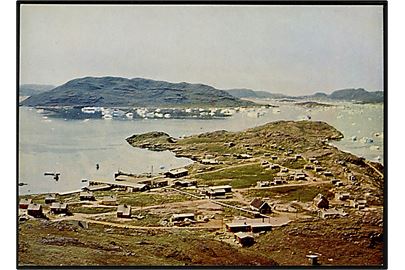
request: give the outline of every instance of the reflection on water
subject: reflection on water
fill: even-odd
[[[379,159],[383,163],[383,105],[366,105],[346,104],[342,103],[335,107],[309,109],[289,104],[280,104],[278,109],[266,108],[252,109],[239,112],[228,118],[207,120],[181,119],[142,119],[121,121],[113,120],[92,119],[88,121],[43,118],[41,114],[28,108],[20,107],[19,136],[19,181],[29,185],[20,187],[20,193],[61,192],[79,189],[87,183],[81,183],[81,179],[103,178],[112,179],[113,175],[118,169],[134,173],[159,172],[172,168],[183,166],[189,164],[190,160],[182,158],[177,158],[170,152],[154,152],[143,149],[132,148],[124,139],[132,134],[153,131],[164,131],[172,136],[177,137],[222,129],[232,131],[238,131],[270,122],[280,120],[295,120],[310,119],[314,121],[325,121],[341,131],[345,137],[341,141],[332,143],[338,148],[372,160]],[[59,181],[55,181],[51,176],[44,176],[44,172],[61,172]],[[98,162],[99,170],[95,169]],[[363,138],[373,139],[367,141]]]

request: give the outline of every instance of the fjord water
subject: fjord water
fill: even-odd
[[[365,105],[345,103],[341,103],[334,107],[309,109],[291,104],[279,104],[279,109],[263,108],[236,113],[231,117],[220,119],[201,120],[193,119],[152,119],[112,120],[95,119],[87,120],[67,120],[56,118],[45,118],[33,108],[20,107],[19,124],[19,183],[28,183],[18,188],[20,194],[54,192],[64,192],[77,190],[86,185],[81,179],[113,179],[113,174],[119,170],[134,173],[156,173],[190,164],[191,160],[183,158],[177,158],[170,151],[156,152],[131,147],[124,139],[130,136],[151,131],[163,131],[174,137],[189,135],[218,130],[239,131],[277,120],[299,120],[309,115],[312,121],[325,121],[343,133],[345,137],[341,141],[332,143],[343,151],[347,151],[370,160],[375,160],[379,157],[383,163],[383,108],[382,104]],[[60,177],[57,182],[50,176],[45,176],[43,172],[60,172]],[[373,142],[361,142],[362,137],[371,138]],[[358,140],[352,140],[355,135]],[[99,170],[95,168],[99,163]]]

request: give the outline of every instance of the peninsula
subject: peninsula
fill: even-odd
[[[157,151],[173,151],[177,156],[191,158],[195,162],[187,167],[168,171],[163,174],[144,176],[135,176],[130,173],[118,172],[112,181],[89,180],[89,186],[82,193],[29,195],[20,197],[18,254],[20,265],[57,265],[72,266],[80,264],[88,266],[107,265],[211,265],[268,266],[309,265],[308,255],[322,265],[335,266],[362,265],[377,266],[382,264],[384,239],[383,228],[383,193],[384,185],[383,166],[341,151],[331,145],[329,141],[342,139],[342,133],[324,122],[300,121],[279,121],[238,132],[218,131],[178,138],[157,131],[143,134],[136,134],[126,139],[132,146]],[[68,249],[70,256],[62,256]]]

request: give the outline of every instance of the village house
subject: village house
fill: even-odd
[[[45,204],[50,204],[54,202],[56,202],[56,194],[49,194],[45,197],[44,202],[45,200]]]
[[[173,184],[177,187],[188,187],[195,186],[197,183],[198,182],[194,180],[194,181],[178,180],[176,181],[174,181]]]
[[[272,164],[270,165],[270,169],[274,170],[272,169],[278,169],[281,167],[277,164]]]
[[[314,166],[309,164],[305,164],[307,165],[304,165],[304,169],[309,170],[313,170],[314,168]]]
[[[235,238],[243,248],[245,246],[250,246],[254,244],[254,237],[251,235],[246,233],[240,232],[236,233],[235,234]]]
[[[164,179],[159,180],[153,181],[153,187],[157,188],[161,187],[168,186],[168,180]]]
[[[346,216],[347,214],[343,212],[333,208],[331,209],[321,209],[318,211],[318,215],[319,217],[324,219],[333,218],[337,218],[341,216]]]
[[[95,191],[108,190],[112,188],[112,186],[107,184],[91,184],[91,182],[90,181],[90,185],[86,187],[81,188],[85,191],[90,191],[94,192]]]
[[[215,165],[220,163],[216,160],[214,159],[213,159],[202,159],[201,162],[202,164],[209,165]]]
[[[310,157],[309,160],[312,164],[313,163],[316,161],[316,158],[312,157]]]
[[[117,197],[115,196],[106,196],[102,198],[101,203],[101,204],[111,206],[115,206],[117,203]]]
[[[262,214],[268,214],[272,212],[270,205],[266,202],[265,202],[258,198],[254,198],[250,204],[250,208],[254,211],[257,211],[261,213]]]
[[[181,222],[189,220],[195,220],[195,214],[193,213],[185,213],[181,214],[173,214],[171,218],[170,217],[170,222]]]
[[[21,199],[19,203],[19,208],[22,209],[27,209],[30,204],[32,203],[32,199]]]
[[[232,196],[232,186],[228,185],[223,185],[221,186],[211,186],[205,189],[205,193],[209,198],[218,199],[224,199],[230,196]]]
[[[126,191],[127,192],[131,193],[132,192],[140,192],[144,191],[149,190],[149,185],[147,184],[130,184],[132,185],[124,186]]]
[[[131,216],[131,206],[124,204],[120,205],[119,205],[117,209],[117,217],[122,218],[130,218]]]
[[[313,200],[313,204],[318,208],[322,208],[326,209],[329,208],[329,202],[325,196],[319,193]]]
[[[165,176],[168,177],[173,178],[177,178],[182,177],[188,175],[188,170],[184,168],[179,168],[177,169],[173,169],[165,173]]]
[[[296,154],[295,157],[296,160],[301,159],[302,159],[302,155],[300,154]]]
[[[321,172],[323,169],[324,168],[320,166],[316,166],[314,169],[315,172]]]
[[[250,226],[245,223],[227,223],[226,225],[225,223],[226,229],[229,232],[246,232],[250,230]]]
[[[277,160],[279,158],[275,155],[272,155],[271,158],[273,160]]]
[[[236,145],[234,142],[228,142],[224,143],[224,146],[232,147]]]
[[[281,168],[281,172],[283,173],[287,173],[289,170],[290,169],[283,167],[285,168]]]
[[[326,172],[322,173],[326,176],[333,176],[332,172],[328,171],[324,171]]]
[[[208,189],[208,192],[207,190],[206,194],[209,198],[216,199],[225,199],[226,197],[226,193],[225,189],[219,189],[211,190],[213,189]]]
[[[255,223],[251,223],[250,226],[250,230],[252,233],[256,233],[270,231],[272,230],[272,228],[271,224],[264,222],[261,223],[259,222]]]
[[[275,177],[273,181],[274,185],[278,185],[285,184],[288,183],[280,177]]]
[[[29,204],[27,210],[27,214],[34,217],[41,217],[43,216],[42,207],[40,204]]]
[[[270,186],[270,182],[268,181],[258,181],[257,183],[257,187],[266,187]]]
[[[80,192],[80,201],[90,201],[95,200],[95,198],[92,192],[86,191],[82,191],[84,192]]]
[[[342,183],[344,182],[339,181],[335,183],[335,186],[338,187],[345,185]]]
[[[302,180],[306,180],[306,175],[302,173],[297,173],[296,175],[295,173],[294,180],[298,181]]]
[[[335,184],[341,181],[340,180],[336,178],[335,178],[331,180],[331,182],[333,185],[337,185]]]
[[[252,155],[246,154],[235,154],[236,158],[239,159],[248,159],[252,158]]]
[[[335,195],[335,199],[337,200],[344,201],[348,200],[350,198],[350,194],[348,193],[336,193]]]
[[[50,207],[50,211],[55,214],[59,214],[62,213],[66,214],[68,211],[68,205],[65,203],[63,203],[53,202]]]

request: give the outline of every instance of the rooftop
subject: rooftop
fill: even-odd
[[[233,187],[229,185],[223,185],[221,186],[210,186],[209,188],[213,190],[222,189],[229,189]]]
[[[256,208],[260,208],[265,202],[258,198],[256,198],[249,204],[252,206]]]
[[[246,238],[255,238],[251,235],[243,232],[237,232],[239,233],[235,233],[235,237],[236,236],[241,239]]]
[[[131,206],[123,204],[121,205],[119,205],[117,209],[117,212],[122,213],[125,215],[129,215],[131,211]]]
[[[55,202],[53,203],[52,203],[50,208],[53,209],[65,209],[67,208],[67,204],[65,203],[61,203]]]
[[[20,204],[31,204],[32,200],[33,199],[21,199],[20,202]]]
[[[29,210],[41,210],[41,208],[42,208],[40,204],[29,204],[28,209]]]
[[[193,217],[194,219],[194,213],[183,213],[181,214],[173,214],[173,216],[171,217],[176,218],[186,218]]]

